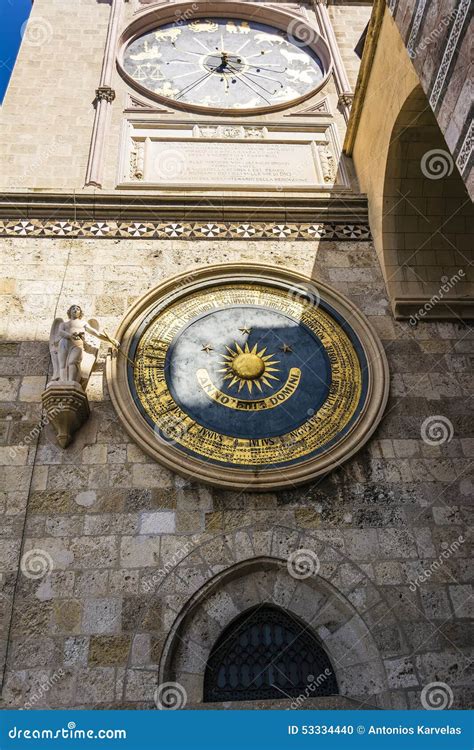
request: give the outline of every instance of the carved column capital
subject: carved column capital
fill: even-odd
[[[352,106],[354,95],[352,92],[344,92],[340,94],[338,102],[343,105],[349,108]]]
[[[96,89],[96,97],[97,101],[104,100],[111,104],[114,100],[116,95],[114,90],[108,86],[101,86]]]
[[[322,0],[313,0],[313,5],[322,33],[329,45],[334,65],[333,68],[333,74],[339,96],[339,103],[342,109],[347,124],[350,113],[350,105],[345,102],[343,98],[345,94],[350,92],[351,86],[347,74],[345,66],[332,24],[328,8],[327,3]]]

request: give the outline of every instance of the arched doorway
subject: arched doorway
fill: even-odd
[[[204,702],[251,700],[260,700],[297,697],[309,689],[313,697],[334,695],[339,692],[335,675],[329,658],[310,628],[303,625],[299,619],[277,606],[267,604],[249,609],[243,613],[225,628],[212,649],[207,664],[204,679]]]

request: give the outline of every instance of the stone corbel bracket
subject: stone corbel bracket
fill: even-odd
[[[89,402],[86,394],[81,385],[75,382],[59,383],[54,381],[49,383],[42,395],[42,404],[48,420],[55,432],[57,441],[61,448],[66,448],[72,441],[75,434],[87,420],[90,414]]]

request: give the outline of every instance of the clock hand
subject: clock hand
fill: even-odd
[[[271,67],[264,67],[259,65],[255,65],[246,63],[246,67],[252,68],[256,68],[258,70],[263,70],[267,72],[282,73],[284,73],[289,69],[286,67],[281,70],[274,70],[273,71]],[[279,64],[274,64],[277,65]]]
[[[249,76],[261,78],[268,80],[270,80],[279,84],[283,87],[283,85],[279,80],[252,72],[248,72],[247,75]]]
[[[195,88],[194,90],[196,91],[200,88],[202,87],[202,86],[205,82],[206,81],[201,81]]]
[[[269,50],[267,51],[261,51],[261,52],[254,55],[251,55],[247,58],[248,60],[253,59],[257,57],[262,57],[267,54],[268,54],[274,50]],[[301,56],[301,61],[303,61],[303,56]]]
[[[277,87],[273,90],[269,90],[265,87],[257,82],[253,81],[249,76],[251,75],[242,74],[242,75],[257,86],[261,91],[265,91],[268,95],[273,95],[277,93]],[[284,86],[280,83],[279,85],[283,90]]]
[[[236,53],[230,53],[222,52],[221,56],[223,64],[238,64],[242,63],[246,67],[256,68],[258,71],[263,70],[267,72],[282,73],[286,72],[288,68],[286,66],[282,69],[276,70],[272,70],[273,67],[278,67],[280,64],[269,64],[268,63],[269,67],[263,67],[265,66],[251,64],[244,60],[240,59]]]
[[[262,57],[272,51],[273,50],[269,50],[265,51],[263,50],[258,53],[254,55],[249,56],[247,59],[252,59],[258,57]]]
[[[276,93],[276,91],[271,91],[261,84],[252,80],[250,76],[262,78],[268,78],[265,76],[260,76],[254,73],[246,73],[243,71],[237,71],[230,66],[230,70],[234,72],[235,75],[239,75],[248,79],[250,82],[255,84],[256,86],[270,95]],[[282,89],[283,85],[276,79],[270,79],[268,80],[274,80],[277,84],[278,82]]]
[[[175,98],[178,99],[188,93],[192,90],[197,86],[202,83],[214,73],[208,72],[203,76],[193,83],[187,86],[179,92]]]
[[[260,70],[264,70],[267,72],[283,73],[288,70],[287,66],[282,69],[273,71],[271,68],[280,66],[277,63],[273,64],[268,64],[269,67],[264,67],[260,65],[256,65],[248,63],[244,60],[239,59],[237,53],[232,53],[222,52],[221,54],[222,64],[241,63],[247,67],[251,67]],[[218,53],[215,53],[217,57]]]
[[[228,94],[230,89],[228,77],[229,74],[223,71],[222,76],[223,74],[223,78],[220,80],[224,80],[225,84],[225,93]]]
[[[217,51],[214,53],[209,50],[209,56],[212,57],[220,58],[221,61],[219,65],[217,65],[213,72],[218,70],[222,65],[222,64],[226,64],[227,58],[227,53],[220,53]],[[203,59],[204,55],[201,53],[197,53],[192,51],[186,50],[177,50],[181,53],[197,56]],[[226,56],[225,60],[221,55],[225,55]],[[192,64],[190,62],[186,64]],[[178,61],[181,62],[186,62],[184,61]]]
[[[231,69],[235,76],[239,78],[242,82],[243,83],[255,93],[263,99],[271,106],[271,102],[262,94],[245,80],[245,75],[236,71],[234,71],[231,67]],[[265,89],[261,89],[265,91],[267,90]],[[271,92],[267,92],[265,93],[269,93]]]

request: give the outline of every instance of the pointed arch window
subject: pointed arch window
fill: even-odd
[[[264,605],[248,610],[231,623],[223,632],[214,645],[207,663],[204,680],[204,702],[211,702],[294,698],[301,695],[312,697],[338,694],[337,681],[328,656],[312,632],[295,617],[279,607]]]

